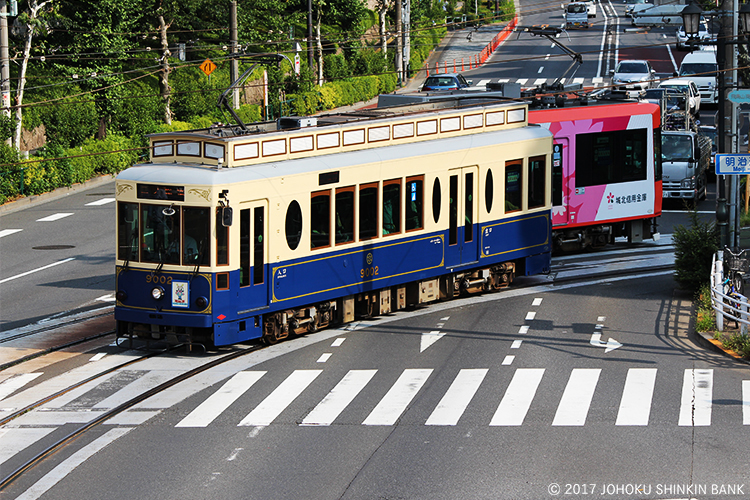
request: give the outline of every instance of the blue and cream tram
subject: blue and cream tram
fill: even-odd
[[[224,345],[260,338],[271,344],[293,333],[302,333],[363,316],[383,314],[414,305],[507,286],[515,276],[548,272],[550,266],[552,134],[545,128],[528,124],[528,109],[524,103],[496,103],[463,107],[441,104],[422,111],[397,115],[387,109],[300,119],[289,128],[283,123],[255,123],[249,131],[225,127],[150,135],[151,160],[123,171],[116,180],[117,211],[116,316],[118,335]]]

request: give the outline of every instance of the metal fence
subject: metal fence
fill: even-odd
[[[750,316],[748,302],[748,298],[737,293],[733,293],[728,291],[724,275],[723,251],[718,251],[714,256],[712,262],[711,285],[711,292],[712,306],[716,313],[716,322],[718,331],[724,331],[725,322],[734,322],[738,327],[741,334],[747,334],[750,323]]]

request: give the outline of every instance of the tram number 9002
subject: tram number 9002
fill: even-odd
[[[146,283],[163,284],[171,284],[172,280],[171,276],[158,275],[154,275],[148,274],[150,275],[146,275]]]
[[[371,277],[378,276],[379,272],[379,270],[378,266],[372,266],[370,267],[366,267],[360,270],[361,279],[362,278],[367,278]]]

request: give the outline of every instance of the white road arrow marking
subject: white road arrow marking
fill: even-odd
[[[607,353],[622,346],[623,345],[610,337],[606,343],[601,340],[601,333],[595,333],[591,335],[590,344],[596,347],[605,347],[605,353]]]
[[[420,348],[420,352],[424,352],[427,348],[433,344],[443,336],[445,335],[445,332],[437,331],[432,331],[428,333],[423,333],[421,337]]]

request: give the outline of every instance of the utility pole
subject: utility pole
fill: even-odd
[[[312,0],[308,0],[308,16],[307,20],[308,28],[307,40],[308,62],[309,67],[311,72],[314,74],[314,66],[313,45],[312,47],[313,40],[313,36],[312,32],[313,28],[312,19]]]
[[[727,61],[731,62],[733,58],[733,45],[725,43],[731,34],[732,16],[726,15],[730,10],[733,4],[732,0],[723,0],[720,9],[723,14],[720,19],[720,28],[717,40],[717,61],[719,72],[717,85],[718,89],[718,117],[717,130],[718,144],[717,153],[731,153],[732,139],[727,130],[731,130],[731,124],[732,104],[726,97],[727,84],[732,85],[731,78],[731,72],[727,71]],[[716,213],[717,225],[719,229],[720,245],[721,249],[730,244],[729,225],[729,209],[727,201],[727,176],[722,175],[717,178],[717,202]]]
[[[237,0],[230,0],[230,51],[232,55],[230,71],[230,82],[236,82],[239,77],[239,62],[237,57],[238,49],[238,31],[237,8]],[[232,105],[233,109],[240,109],[239,88],[234,87],[232,94]]]
[[[403,0],[402,24],[403,30],[403,54],[402,58],[403,62],[403,76],[402,80],[405,84],[409,76],[410,46],[410,4],[411,0]]]
[[[402,35],[403,37],[402,14],[402,0],[395,0],[396,8],[396,58],[395,60],[396,72],[398,76],[399,85],[404,85],[403,73],[404,69],[403,64],[403,42]]]
[[[0,66],[0,90],[2,94],[2,102],[3,114],[10,119],[11,113],[10,81],[9,58],[9,39],[7,18],[8,14],[7,4],[7,0],[0,0],[0,57],[1,61]]]

